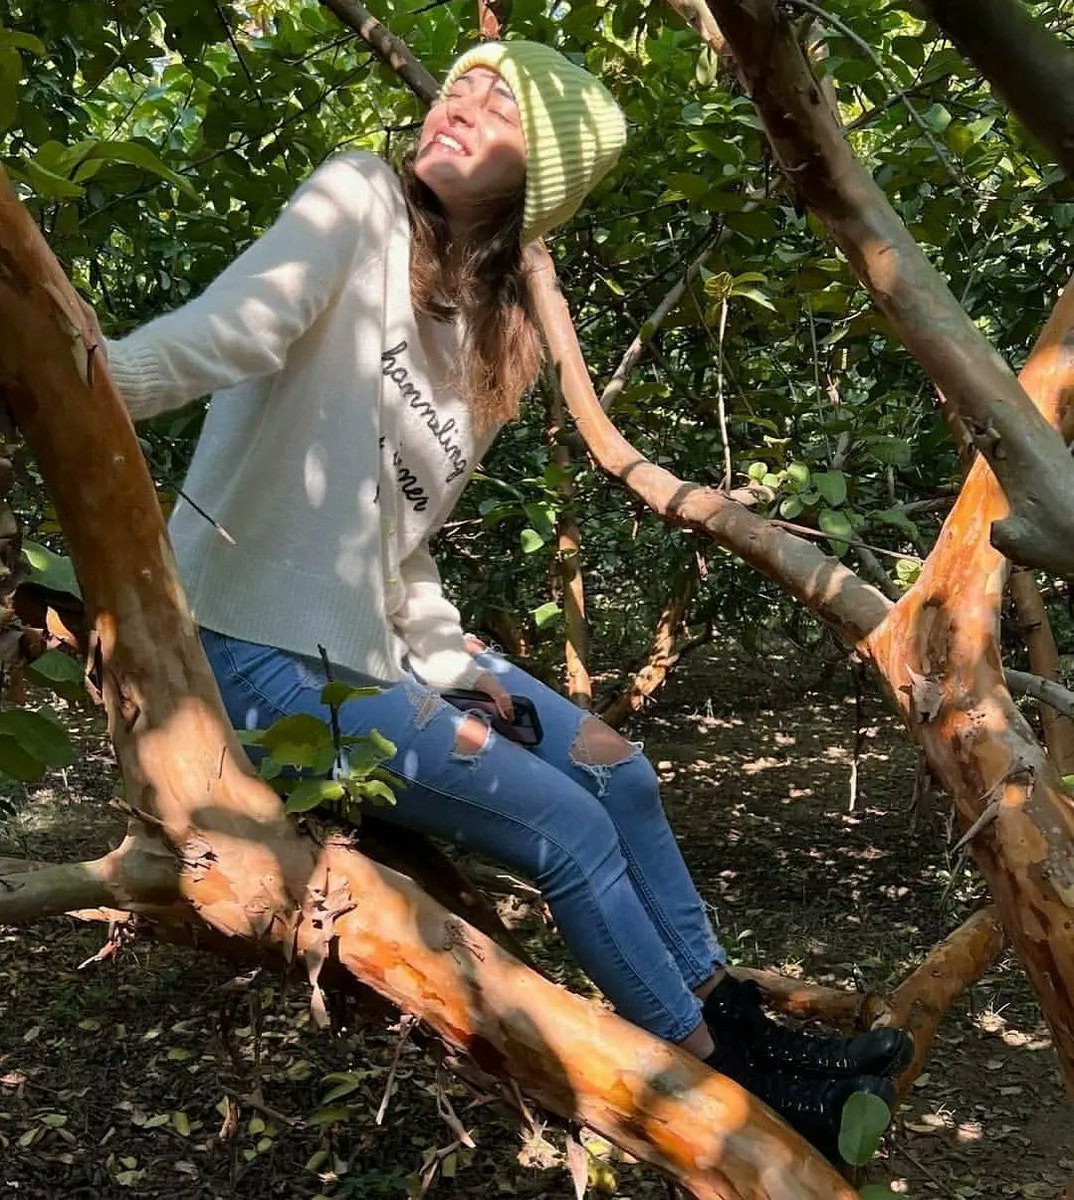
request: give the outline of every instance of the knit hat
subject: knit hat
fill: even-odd
[[[514,40],[505,43],[485,42],[464,53],[449,70],[440,93],[442,99],[456,79],[474,67],[485,67],[500,75],[512,91],[518,109],[527,152],[525,205],[521,240],[525,245],[571,217],[587,194],[614,165],[626,139],[625,117],[615,100],[599,80],[550,47],[532,41]]]

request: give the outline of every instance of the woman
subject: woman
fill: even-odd
[[[379,730],[399,748],[389,766],[403,786],[382,818],[489,853],[534,878],[577,960],[625,1018],[690,1050],[761,1097],[833,1157],[843,1100],[858,1089],[893,1098],[887,1078],[908,1058],[907,1035],[881,1030],[850,1041],[809,1038],[768,1021],[749,987],[733,980],[663,813],[654,772],[635,746],[498,656],[468,650],[456,608],[445,598],[428,546],[499,427],[513,417],[539,366],[540,344],[525,289],[523,247],[569,217],[617,158],[625,137],[624,116],[601,83],[548,47],[520,41],[477,46],[454,64],[399,175],[371,154],[345,154],[324,164],[298,191],[275,224],[195,300],[107,347],[112,374],[133,416],[139,419],[214,393],[184,490],[233,535],[230,546],[189,503],[178,503],[170,528],[186,590],[230,717],[238,728],[264,728],[283,715],[306,711],[325,718],[318,647],[325,647],[336,677],[382,686],[378,694],[341,710],[346,735]],[[534,701],[546,735],[532,752],[496,735],[477,714],[456,711],[438,693],[459,687],[483,691],[510,720],[512,692]]]

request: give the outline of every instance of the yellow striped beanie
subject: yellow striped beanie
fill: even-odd
[[[499,74],[511,89],[518,108],[527,151],[526,190],[522,237],[524,245],[572,217],[586,195],[615,164],[626,138],[626,119],[614,98],[596,77],[574,64],[553,48],[531,41],[515,40],[503,43],[486,41],[465,52],[451,67],[441,89],[442,99],[455,80],[474,67],[485,67]]]

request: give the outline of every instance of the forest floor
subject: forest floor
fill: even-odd
[[[225,990],[235,971],[193,951],[136,941],[112,960],[81,967],[105,942],[105,929],[61,917],[26,931],[0,928],[0,1195],[11,1200],[106,1197],[404,1197],[415,1192],[426,1166],[430,1197],[572,1198],[561,1133],[554,1125],[525,1131],[443,1075],[431,1058],[384,1020],[321,1035],[309,1023],[305,986],[262,977],[244,990]],[[689,659],[634,730],[661,773],[669,816],[734,963],[772,967],[808,979],[845,987],[889,988],[984,898],[972,866],[956,871],[945,850],[945,804],[911,816],[915,758],[874,693],[865,694],[853,811],[849,783],[859,715],[849,678],[842,669],[824,687],[805,660],[747,657],[725,644]],[[1059,1197],[1074,1169],[1074,1108],[1065,1098],[1047,1032],[1018,964],[1007,955],[955,1005],[941,1027],[930,1058],[869,1176],[916,1200],[935,1197]],[[94,857],[114,844],[119,820],[107,807],[114,772],[96,716],[83,718],[83,759],[21,800],[17,816],[0,824],[0,855],[56,861]],[[586,986],[526,895],[505,899],[502,909],[546,968],[576,989]],[[594,1182],[633,1200],[662,1200],[670,1194],[661,1178],[592,1141]],[[456,1139],[438,1112],[438,1090],[448,1097],[476,1144],[435,1157]],[[228,1090],[245,1094],[259,1080],[263,1108],[240,1105],[223,1140]]]

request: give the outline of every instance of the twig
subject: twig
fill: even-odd
[[[176,488],[177,494],[201,516],[210,523],[219,535],[231,545],[237,545],[235,538],[210,514],[198,504],[186,493],[182,489]]]
[[[906,560],[917,563],[924,562],[917,555],[892,551],[840,535],[830,534],[818,529],[800,525],[780,519],[772,518],[769,523],[792,532],[814,538],[829,538],[833,541],[841,542],[856,549],[863,548],[875,554],[902,560]]]
[[[607,412],[621,394],[628,378],[640,359],[648,343],[663,323],[667,316],[681,299],[687,288],[699,274],[704,264],[727,237],[726,228],[710,236],[684,273],[661,300],[628,347],[600,397],[601,407]]]
[[[213,0],[213,5],[220,22],[224,29],[229,42],[257,100],[258,106],[263,109],[264,101],[261,90],[257,85],[250,71],[241,48],[236,39],[219,0]]]
[[[403,1048],[417,1024],[417,1018],[405,1013],[400,1019],[400,1035],[389,1070],[382,1099],[375,1118],[375,1124],[379,1126],[383,1123],[388,1107],[396,1072]]]
[[[912,119],[919,127],[954,183],[961,184],[961,180],[952,165],[946,151],[936,138],[905,92],[884,65],[874,50],[852,29],[837,17],[810,0],[784,0],[787,4],[811,13],[846,37],[868,56],[903,103]]]
[[[732,484],[733,468],[724,386],[724,355],[723,351],[728,311],[728,300],[725,296],[721,304],[717,344],[717,391],[718,415],[724,454],[724,475],[722,489],[729,492]]]

